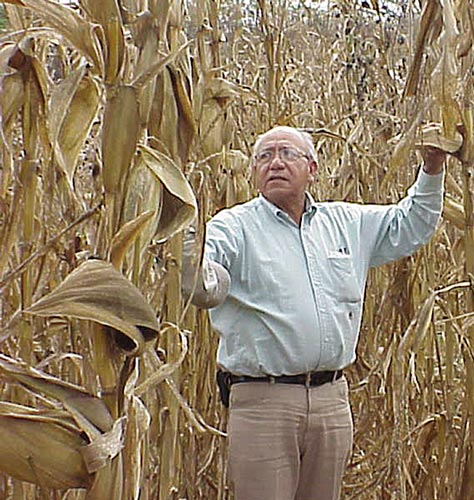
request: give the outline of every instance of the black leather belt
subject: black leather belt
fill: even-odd
[[[278,376],[264,376],[260,377],[242,376],[233,375],[229,373],[225,373],[226,381],[229,385],[248,382],[260,382],[279,383],[304,385],[307,387],[319,386],[329,382],[332,382],[340,378],[343,374],[343,370],[337,370],[335,371],[330,371],[310,372],[306,374],[302,374],[289,376],[288,375]]]

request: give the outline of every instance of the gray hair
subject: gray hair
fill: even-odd
[[[294,127],[286,126],[277,126],[258,136],[255,142],[253,149],[253,158],[254,158],[261,144],[262,140],[275,131],[279,131],[291,133],[301,138],[306,146],[306,150],[305,153],[307,153],[313,161],[317,163],[317,156],[312,137],[309,133]]]

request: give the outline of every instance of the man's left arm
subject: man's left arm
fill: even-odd
[[[423,164],[418,174],[416,182],[409,188],[407,196],[396,205],[388,207],[373,207],[366,211],[363,220],[361,236],[368,246],[369,267],[377,266],[410,255],[423,245],[427,243],[435,231],[441,215],[444,190],[444,165],[446,158],[445,152],[433,147],[426,147],[422,149]]]

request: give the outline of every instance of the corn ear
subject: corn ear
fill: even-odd
[[[456,56],[456,48],[458,43],[459,35],[456,23],[452,2],[451,0],[444,0],[442,13],[443,17],[443,32],[440,39],[442,55],[431,76],[433,94],[441,112],[441,119],[443,127],[443,135],[450,140],[456,140],[459,134],[458,127],[462,122],[463,118],[456,97],[458,82],[458,70]]]
[[[178,149],[179,157],[184,165],[188,160],[189,152],[197,131],[197,127],[195,121],[191,99],[192,99],[189,90],[191,87],[188,77],[179,69],[174,69],[170,66],[170,76],[178,112],[178,127],[177,134],[180,139],[178,143]]]
[[[464,230],[466,222],[463,205],[457,202],[451,197],[447,195],[445,198],[443,209],[443,217],[452,224],[460,230]]]
[[[431,293],[421,306],[417,315],[412,321],[404,333],[398,347],[398,351],[397,354],[399,358],[410,350],[415,351],[417,346],[422,340],[427,332],[432,320],[433,310],[435,303],[436,295],[435,293]]]
[[[174,94],[170,72],[169,68],[165,68],[165,70],[157,76],[156,82],[155,97],[152,107],[151,115],[158,117],[149,124],[149,131],[152,136],[158,138],[161,150],[171,157],[174,158],[178,157],[178,137],[177,133],[178,127],[178,109]]]
[[[93,477],[88,473],[80,452],[81,447],[87,443],[81,435],[81,430],[72,423],[64,412],[55,412],[38,410],[30,407],[0,401],[0,469],[5,473],[20,480],[38,484],[44,487],[63,489],[68,488],[87,488],[93,483]]]

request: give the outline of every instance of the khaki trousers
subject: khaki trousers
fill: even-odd
[[[234,500],[337,500],[340,494],[342,479],[352,448],[353,432],[352,416],[349,404],[347,381],[344,376],[338,380],[320,386],[308,388],[302,385],[250,382],[234,384],[231,388],[230,411],[228,427],[230,472],[234,485]]]

